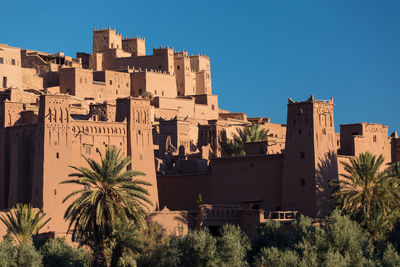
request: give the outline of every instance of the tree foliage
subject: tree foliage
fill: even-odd
[[[40,250],[43,257],[43,264],[46,266],[51,266],[66,267],[70,266],[79,267],[90,266],[90,255],[81,249],[73,247],[68,244],[67,243],[64,238],[56,238],[48,240]]]
[[[131,162],[131,160],[122,156],[120,150],[112,147],[107,149],[104,157],[99,151],[100,159],[100,163],[93,159],[85,158],[90,168],[80,167],[73,167],[77,172],[69,175],[75,178],[62,182],[65,184],[74,184],[82,186],[82,188],[73,192],[66,196],[64,202],[72,198],[75,198],[65,212],[64,218],[70,221],[68,232],[72,227],[72,234],[74,239],[80,240],[85,244],[90,246],[94,252],[96,264],[105,265],[110,260],[112,248],[116,241],[111,238],[119,235],[116,232],[116,223],[120,220],[133,222],[135,225],[140,226],[145,224],[144,218],[148,210],[148,206],[152,204],[148,197],[149,194],[145,186],[151,186],[147,181],[133,178],[144,173],[126,169]]]
[[[222,142],[221,145],[224,152],[226,154],[229,156],[245,156],[245,142],[252,142],[261,141],[265,140],[268,134],[269,130],[264,129],[260,129],[260,124],[251,123],[253,125],[246,125],[245,127],[237,129],[237,133],[234,133],[232,140],[227,140],[226,142]]]
[[[342,162],[346,173],[341,175],[344,177],[331,183],[339,189],[332,195],[340,200],[341,210],[349,214],[373,234],[374,238],[381,236],[385,228],[391,228],[399,212],[398,207],[400,203],[400,194],[399,177],[400,169],[398,163],[394,164],[388,168],[382,170],[382,166],[384,159],[381,155],[377,157],[368,152],[359,155],[358,157],[350,159],[350,163]]]
[[[50,220],[51,218],[45,219],[46,214],[38,210],[33,209],[30,204],[18,204],[6,214],[0,216],[0,220],[5,224],[9,232],[13,234],[20,244],[21,243],[30,244],[32,241],[32,236],[38,233]]]

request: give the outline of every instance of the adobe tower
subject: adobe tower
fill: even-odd
[[[308,216],[315,217],[319,217],[329,210],[329,204],[328,200],[330,195],[329,180],[338,178],[337,164],[337,142],[334,128],[333,113],[333,99],[326,101],[321,101],[315,100],[313,95],[307,101],[297,102],[289,99],[288,107],[286,141],[286,145],[283,170],[281,204],[282,202],[282,210],[296,210]]]

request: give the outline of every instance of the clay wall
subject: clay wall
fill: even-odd
[[[3,177],[3,184],[9,186],[4,186],[5,190],[5,196],[7,196],[7,202],[5,208],[10,208],[19,203],[29,203],[35,200],[40,195],[36,192],[32,192],[32,186],[35,181],[34,170],[35,166],[34,163],[36,159],[35,146],[37,135],[37,129],[36,124],[31,124],[29,125],[21,125],[7,128],[6,131],[7,149],[3,150],[5,160],[4,165],[7,170]]]
[[[126,97],[130,95],[130,77],[128,73],[117,72],[113,71],[105,71],[93,72],[92,70],[71,68],[65,68],[60,71],[60,89],[61,93],[73,95],[82,98],[92,98],[97,101],[114,100],[119,97]]]
[[[109,60],[113,60],[113,65],[110,64],[110,67],[106,66],[106,69],[123,69],[128,67],[138,69],[149,69],[156,70],[169,73],[170,74],[174,74],[173,50],[168,48],[162,48],[158,49],[153,49],[153,55],[130,57],[132,56],[117,57],[115,56]]]
[[[20,119],[20,114],[24,109],[24,104],[22,103],[17,103],[5,101],[4,102],[0,102],[0,110],[1,108],[0,117],[0,127],[7,127],[12,126],[17,123]]]
[[[204,202],[208,204],[229,205],[242,205],[246,206],[257,202],[263,209],[274,210],[280,206],[280,184],[282,173],[282,168],[283,158],[280,154],[276,156],[262,156],[239,158],[217,158],[211,160],[211,172],[207,175],[163,176],[157,176],[159,192],[161,206],[166,206],[172,210],[195,210],[199,194],[201,194]],[[179,192],[179,197],[176,197],[175,192]]]
[[[268,130],[268,136],[283,138],[285,138],[286,134],[286,125],[277,123],[272,123],[266,122],[260,124],[260,128]]]
[[[380,124],[364,123],[357,124],[341,125],[340,142],[340,149],[339,153],[343,155],[347,155],[356,156],[360,154],[368,151],[376,155],[382,155],[385,159],[385,164],[392,161],[392,149],[391,138],[388,137],[388,127]]]
[[[204,175],[188,175],[166,176],[157,176],[157,183],[159,195],[160,207],[166,207],[171,210],[195,210],[199,198],[199,194],[201,194],[203,199],[209,204],[210,182],[211,177],[208,173]],[[179,197],[177,197],[177,192],[179,192]]]
[[[246,142],[245,145],[245,151],[246,155],[265,155],[278,154],[283,153],[285,146],[285,138],[273,137],[267,137],[266,141],[252,142]]]
[[[172,234],[176,235],[181,233],[185,235],[188,234],[189,230],[194,229],[195,227],[195,219],[196,213],[192,211],[171,211],[165,208],[160,211],[156,211],[149,214],[147,220],[150,222],[156,223],[161,226],[166,230],[168,234]]]
[[[48,72],[43,75],[43,87],[46,88],[52,87],[59,86],[59,72],[57,71],[55,72]]]
[[[194,101],[193,99],[179,98],[173,98],[155,97],[152,102],[156,109],[159,108],[161,109],[174,110],[178,111],[179,116],[184,117],[188,116],[190,118],[195,118]]]
[[[177,95],[177,90],[175,80],[175,76],[170,74],[150,71],[146,71],[144,72],[137,72],[131,73],[132,86],[132,96],[138,96],[145,92],[149,92],[153,94],[154,97],[160,96],[162,97],[175,98]]]
[[[35,69],[31,68],[22,68],[22,89],[42,89],[44,88],[43,83],[43,78],[38,76]]]
[[[3,44],[0,44],[0,88],[7,88],[11,87],[16,88],[22,88],[22,77],[21,58],[20,49]]]

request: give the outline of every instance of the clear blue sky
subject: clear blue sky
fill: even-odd
[[[114,27],[124,35],[141,36],[146,38],[147,51],[151,53],[153,46],[168,45],[180,49],[207,54],[211,60],[213,91],[219,95],[220,107],[235,112],[244,112],[251,116],[268,116],[273,122],[286,123],[286,99],[304,100],[313,94],[319,99],[335,98],[335,124],[362,122],[377,122],[390,126],[390,131],[400,130],[399,102],[400,94],[400,0],[373,1],[365,0],[328,0],[224,1],[220,0],[206,1],[30,1],[20,0],[2,2],[0,21],[0,43],[6,43],[12,46],[49,52],[62,51],[71,56],[80,51],[91,52],[93,27]]]

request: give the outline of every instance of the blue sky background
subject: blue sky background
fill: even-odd
[[[400,1],[333,0],[221,1],[76,1],[20,1],[2,2],[0,20],[0,42],[19,47],[49,52],[62,51],[71,56],[80,51],[91,52],[93,27],[114,27],[124,35],[145,37],[147,52],[152,53],[153,46],[171,46],[179,50],[184,49],[190,52],[207,54],[211,60],[213,92],[219,95],[220,107],[235,112],[244,112],[251,116],[271,117],[272,122],[286,123],[286,101],[290,96],[295,100],[305,100],[313,93],[317,99],[328,99],[334,96],[335,108],[335,122],[337,130],[339,124],[361,122],[376,122],[390,126],[390,131],[400,130],[399,102],[400,98]]]

